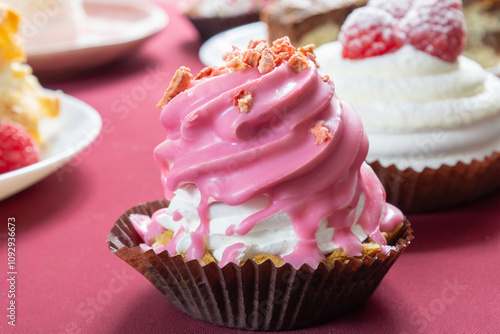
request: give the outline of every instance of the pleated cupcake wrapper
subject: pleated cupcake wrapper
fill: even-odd
[[[396,206],[405,213],[413,213],[434,211],[446,209],[469,203],[491,194],[500,189],[500,153],[496,152],[482,161],[474,160],[469,164],[459,162],[453,166],[443,165],[437,169],[426,168],[421,172],[417,172],[410,168],[400,171],[396,166],[392,165],[385,167],[377,161],[370,164],[384,186],[387,194],[387,201]]]
[[[203,40],[206,40],[215,35],[226,30],[250,23],[259,21],[259,13],[248,13],[234,16],[222,17],[206,17],[208,18],[198,17],[194,18],[188,17],[192,24],[196,28]]]
[[[241,266],[231,263],[221,268],[214,262],[202,267],[197,260],[185,262],[180,255],[170,256],[166,250],[158,254],[151,250],[143,252],[139,246],[142,241],[129,220],[130,213],[150,215],[158,209],[168,206],[168,201],[156,201],[134,207],[122,215],[110,232],[107,240],[109,248],[118,256],[143,275],[178,309],[196,318],[210,323],[227,327],[249,330],[269,330],[276,331],[303,328],[326,322],[365,303],[388,270],[413,239],[412,230],[407,219],[399,231],[389,243],[396,247],[387,254],[379,253],[374,257],[365,256],[361,259],[353,258],[346,263],[337,260],[331,268],[322,262],[315,270],[306,264],[297,270],[288,264],[278,268],[269,260],[261,264],[257,264],[251,259]]]

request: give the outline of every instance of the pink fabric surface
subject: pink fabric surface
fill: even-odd
[[[187,19],[178,13],[174,5],[166,4],[165,8],[170,18],[167,28],[144,45],[140,51],[119,62],[77,77],[41,81],[46,87],[61,90],[86,102],[99,111],[104,123],[102,132],[97,141],[62,169],[26,190],[0,202],[1,229],[0,234],[0,259],[3,277],[0,286],[0,333],[239,333],[244,331],[222,328],[193,319],[177,310],[143,277],[113,254],[107,247],[106,238],[116,219],[125,211],[136,204],[162,198],[160,174],[153,162],[152,149],[165,138],[165,133],[159,122],[159,111],[155,108],[176,69],[184,64],[197,73],[203,66],[198,58],[198,50],[202,43]],[[299,333],[500,333],[500,259],[500,193],[473,204],[445,212],[409,216],[417,237],[407,251],[399,259],[365,306],[333,322],[309,329],[293,331]],[[15,217],[17,266],[16,297],[16,328],[7,325],[8,304],[6,227],[8,217]]]

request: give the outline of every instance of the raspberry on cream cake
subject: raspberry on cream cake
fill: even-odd
[[[168,136],[153,152],[160,171],[166,199],[137,206],[124,213],[108,236],[109,248],[149,279],[176,307],[197,318],[224,326],[250,330],[282,330],[306,327],[327,321],[360,305],[366,301],[390,267],[412,239],[411,228],[399,209],[385,202],[384,189],[371,168],[364,162],[368,149],[368,142],[359,117],[350,106],[337,98],[332,80],[317,68],[313,44],[295,49],[286,36],[268,45],[263,41],[251,41],[247,51],[235,48],[224,56],[226,66],[206,68],[194,76],[188,67],[181,67],[175,74],[158,106],[162,109],[160,119]]]
[[[367,159],[385,186],[388,202],[395,204],[405,212],[416,212],[442,209],[473,201],[500,188],[500,138],[497,133],[500,126],[500,79],[484,70],[480,65],[462,55],[467,37],[460,0],[438,0],[392,1],[371,0],[366,7],[354,11],[342,27],[339,42],[325,44],[317,49],[317,60],[336,82],[338,95],[352,105],[362,118],[370,143]]]
[[[16,123],[24,127],[29,134],[36,140],[37,144],[43,144],[43,139],[39,133],[38,126],[41,119],[45,117],[53,117],[57,115],[59,111],[59,101],[56,93],[43,90],[37,79],[32,73],[31,67],[25,63],[26,59],[24,51],[20,46],[18,33],[19,19],[19,15],[8,6],[0,4],[0,79],[2,83],[0,87],[0,121],[8,121]]]

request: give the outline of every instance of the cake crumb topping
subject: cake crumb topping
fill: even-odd
[[[289,63],[295,73],[299,73],[301,72],[305,69],[309,67],[309,65],[306,60],[306,57],[297,53],[290,58]]]
[[[182,66],[179,70],[177,70],[172,80],[171,81],[169,86],[165,92],[163,97],[157,105],[158,109],[164,107],[169,101],[182,92],[187,89],[191,82],[193,76],[190,71],[190,68]]]
[[[203,78],[209,77],[213,77],[218,76],[222,74],[229,73],[229,69],[226,67],[220,67],[214,66],[212,67],[206,67],[199,72],[194,78],[194,80],[199,80]]]
[[[259,72],[263,74],[271,72],[274,68],[275,66],[274,62],[274,58],[269,49],[266,49],[262,52],[261,57],[259,63],[257,69],[258,67]]]
[[[157,105],[158,108],[162,108],[173,98],[188,88],[192,80],[200,80],[206,78],[214,77],[233,72],[244,70],[250,68],[255,68],[262,74],[269,73],[286,61],[295,73],[299,73],[308,68],[310,60],[318,67],[314,51],[315,46],[312,44],[296,49],[291,43],[289,37],[284,37],[274,41],[270,47],[265,40],[251,40],[248,45],[248,49],[243,51],[235,47],[222,57],[226,64],[222,67],[212,66],[203,68],[194,78],[188,67],[181,67],[175,74],[161,101]],[[241,113],[247,113],[250,109],[252,96],[246,96],[238,105]]]
[[[240,114],[250,112],[254,95],[252,92],[246,92],[242,90],[234,97],[233,102],[234,100],[234,105],[237,106]]]
[[[311,132],[316,138],[315,144],[319,145],[324,142],[332,139],[332,136],[327,127],[325,126],[324,121],[319,121],[311,128]]]
[[[230,70],[234,71],[238,71],[243,70],[249,67],[249,65],[242,61],[241,57],[235,57],[226,63],[226,65]]]

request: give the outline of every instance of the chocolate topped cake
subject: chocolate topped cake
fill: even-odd
[[[366,4],[368,0],[276,0],[266,7],[261,13],[261,21],[265,22],[268,26],[269,39],[274,40],[284,36],[288,36],[294,45],[301,45],[314,44],[318,46],[322,44],[336,40],[341,26],[347,17],[353,10]]]

